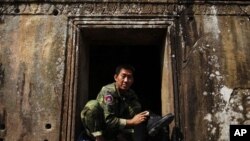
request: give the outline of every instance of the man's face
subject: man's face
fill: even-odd
[[[123,69],[122,68],[120,72],[117,76],[117,74],[115,74],[114,78],[116,82],[116,86],[119,90],[124,91],[128,90],[130,88],[134,81],[133,75],[131,70]]]

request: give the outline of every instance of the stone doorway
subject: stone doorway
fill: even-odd
[[[82,61],[81,57],[84,55],[80,54],[79,66],[84,66],[80,64],[85,63],[89,66],[88,73],[86,70],[80,69],[79,75],[84,77],[78,77],[79,81],[78,85],[79,89],[77,96],[78,97],[86,97],[81,95],[87,95],[88,99],[95,99],[97,94],[103,85],[105,85],[114,81],[113,78],[114,72],[116,65],[123,63],[128,63],[133,65],[136,69],[135,77],[135,81],[133,88],[137,93],[145,110],[150,110],[158,114],[161,114],[161,74],[162,52],[166,31],[167,30],[161,29],[151,29],[147,28],[143,29],[107,29],[103,28],[93,29],[86,28],[88,29],[82,29],[81,35],[83,39],[81,40],[86,43],[83,43],[79,48],[88,52],[88,58],[86,58],[87,62]],[[77,103],[79,103],[79,107],[75,107],[78,114],[79,113],[83,105],[82,106],[84,100],[80,98],[77,98]],[[76,114],[76,127],[77,129],[77,125],[81,125],[79,118]],[[86,79],[85,75],[89,74],[87,79],[88,83],[87,85],[83,83]],[[88,89],[88,93],[84,93],[84,89]],[[81,130],[76,129],[76,132]],[[80,52],[84,54],[81,50]]]
[[[128,24],[128,19],[109,21],[98,21],[98,23],[86,19],[81,21],[77,20],[72,22],[76,25],[72,27],[73,34],[72,41],[72,50],[69,49],[68,56],[73,57],[71,64],[74,69],[74,76],[72,80],[74,83],[72,87],[72,95],[68,94],[69,103],[69,111],[68,122],[67,123],[69,127],[68,132],[67,136],[71,136],[71,140],[76,140],[82,128],[80,117],[80,111],[89,99],[95,99],[97,94],[103,85],[113,82],[113,77],[115,68],[118,64],[125,63],[131,64],[136,68],[135,81],[133,88],[138,94],[139,97],[145,110],[150,110],[160,115],[166,112],[166,99],[168,99],[169,103],[173,103],[169,97],[173,97],[173,90],[164,86],[169,85],[173,86],[172,77],[170,50],[169,35],[169,23],[166,19],[162,20],[157,19],[155,22],[145,20],[141,21],[134,21],[130,19]],[[165,74],[166,70],[171,75]],[[170,65],[166,69],[166,64]],[[169,84],[165,84],[167,79]],[[174,104],[173,106],[167,108],[173,108]]]

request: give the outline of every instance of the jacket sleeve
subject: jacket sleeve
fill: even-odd
[[[133,92],[129,94],[129,96],[126,101],[127,102],[129,106],[128,105],[129,115],[132,117],[140,112],[141,112],[142,107],[138,99],[137,95]]]
[[[111,92],[108,91],[110,90],[103,88],[102,89],[99,93],[97,97],[97,99],[104,111],[104,115],[107,128],[116,129],[124,129],[126,125],[126,119],[117,117],[119,110],[118,102],[119,102],[117,97]]]

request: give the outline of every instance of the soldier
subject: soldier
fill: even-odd
[[[130,88],[134,81],[134,77],[133,76],[134,72],[134,68],[129,65],[121,65],[116,68],[116,71],[114,77],[115,82],[107,85],[102,88],[97,97],[96,100],[90,100],[85,106],[81,113],[81,118],[84,128],[83,135],[89,137],[81,140],[110,141],[130,141],[134,140],[132,135],[134,132],[135,127],[140,125],[149,119],[157,119],[160,123],[150,125],[157,125],[157,128],[151,128],[155,126],[150,126],[149,133],[155,134],[162,123],[166,123],[166,121],[168,125],[173,119],[173,115],[168,116],[165,121],[157,116],[159,118],[149,118],[149,112],[147,111],[141,112],[142,108],[134,91]],[[158,123],[155,120],[154,123]]]

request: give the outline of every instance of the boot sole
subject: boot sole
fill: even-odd
[[[159,129],[160,129],[164,126],[166,126],[170,124],[174,119],[174,115],[171,113],[168,114],[163,117],[158,121],[152,125],[150,130],[148,132],[149,135],[152,136],[156,135],[159,131]]]

